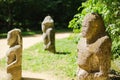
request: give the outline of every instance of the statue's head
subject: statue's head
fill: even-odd
[[[42,25],[42,31],[45,32],[47,32],[45,31],[49,28],[53,28],[54,26],[54,21],[51,16],[49,16],[49,15],[45,17],[43,21],[41,27]]]
[[[13,29],[14,30],[10,30],[8,33],[7,37],[8,45],[12,46],[13,45],[22,45],[22,41],[21,30],[19,29]]]
[[[91,14],[87,14],[84,19],[82,25],[82,36],[89,39],[90,38],[94,36],[98,36],[96,35],[103,33],[104,34],[105,33],[105,29],[103,20],[101,16],[99,14],[95,13],[89,13]]]

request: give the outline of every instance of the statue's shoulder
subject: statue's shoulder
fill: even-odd
[[[21,45],[17,45],[11,48],[11,49],[15,50],[22,49],[22,46]]]
[[[10,49],[6,52],[9,53],[14,52],[18,50],[22,50],[22,46],[20,45],[16,45],[16,46],[9,48]]]
[[[112,43],[110,38],[108,38],[110,37],[106,35],[102,37],[101,37],[97,42],[99,48],[101,49],[105,49],[109,47],[111,47]]]
[[[101,37],[98,41],[102,43],[103,44],[107,43],[111,43],[111,38],[110,40],[109,36],[105,35],[106,36]]]

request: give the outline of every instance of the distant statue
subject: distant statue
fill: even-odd
[[[47,50],[53,53],[57,52],[56,51],[55,46],[55,36],[54,25],[54,21],[51,16],[46,16],[43,21],[41,26],[42,26],[43,37],[44,45],[44,50]]]
[[[22,73],[21,65],[22,63],[22,41],[21,30],[17,29],[12,29],[14,30],[9,31],[7,37],[7,44],[10,46],[8,51],[7,52],[7,73],[10,74],[11,74],[12,78],[11,80],[21,80],[22,78],[21,79]]]
[[[111,41],[106,32],[105,31],[104,22],[101,16],[96,13],[91,13],[86,15],[83,21],[82,28],[82,37],[79,42],[78,45],[78,63],[79,69],[77,73],[78,79],[79,80],[109,80],[109,79],[108,75],[111,63],[110,64],[111,60]]]

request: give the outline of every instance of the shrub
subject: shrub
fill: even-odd
[[[82,26],[81,24],[84,17],[87,13],[95,12],[101,14],[102,18],[103,17],[106,29],[106,30],[110,36],[111,37],[113,46],[112,47],[112,54],[114,55],[118,55],[114,57],[113,55],[113,58],[117,58],[120,54],[120,35],[119,37],[120,33],[120,4],[119,0],[113,0],[115,1],[111,0],[89,0],[87,1],[81,4],[83,5],[79,7],[78,10],[78,11],[82,9],[83,9],[82,12],[81,12],[77,14],[75,14],[74,18],[70,21],[68,26],[69,28],[73,28],[73,32],[77,33],[81,31],[81,26]]]

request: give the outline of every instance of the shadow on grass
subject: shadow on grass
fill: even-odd
[[[44,79],[33,78],[23,77],[22,80],[46,80]]]
[[[70,52],[57,52],[54,54],[66,55],[72,53]]]

